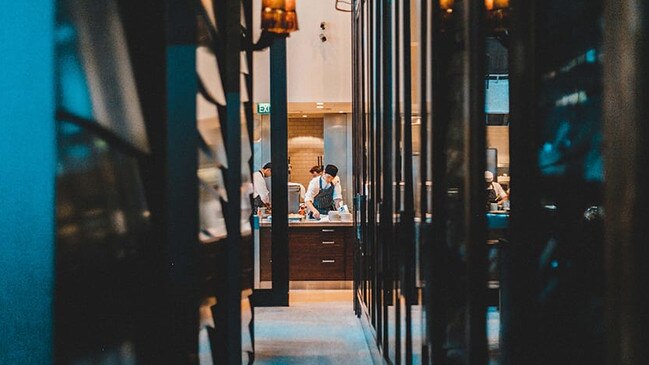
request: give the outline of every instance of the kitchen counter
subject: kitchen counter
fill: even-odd
[[[352,281],[353,251],[354,235],[353,222],[330,222],[326,216],[320,220],[307,220],[296,222],[289,222],[288,238],[289,254],[289,281]],[[262,219],[257,232],[259,239],[259,253],[258,257],[259,269],[259,280],[263,282],[272,280],[272,228],[270,220]]]
[[[509,212],[505,211],[496,211],[494,212],[489,212],[486,214],[487,224],[487,228],[494,230],[500,230],[508,228],[509,220]]]
[[[309,219],[298,221],[289,221],[289,227],[323,227],[327,226],[340,227],[353,227],[353,221],[329,221],[328,216],[324,216],[319,220],[315,220]],[[271,221],[265,218],[260,221],[260,227],[271,227],[272,225]]]

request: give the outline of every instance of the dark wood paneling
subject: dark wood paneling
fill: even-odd
[[[353,252],[351,248],[353,236],[351,227],[292,227],[289,231],[289,280],[352,280],[352,268]],[[272,251],[271,246],[271,228],[260,228],[260,276],[262,281],[272,281],[271,264]]]
[[[272,281],[272,264],[271,232],[271,228],[260,228],[260,277],[262,281]]]
[[[346,237],[345,244],[345,280],[349,281],[353,280],[353,268],[354,256],[353,252],[355,240],[353,233],[354,233],[354,229],[350,229]]]
[[[291,280],[344,280],[344,251],[337,249],[330,249],[317,246],[317,242],[312,242],[312,247],[302,250],[297,253],[291,253],[289,261],[289,276]]]

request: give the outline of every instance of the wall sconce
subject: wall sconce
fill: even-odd
[[[296,0],[262,0],[262,7],[261,28],[266,31],[278,34],[288,34],[291,32],[298,30],[298,25],[296,11]]]
[[[509,26],[509,12],[510,0],[484,0],[484,6],[486,11],[486,26],[489,33],[494,33],[499,34],[506,33]],[[440,15],[443,25],[443,29],[452,27],[453,18],[452,14],[454,10],[455,0],[439,0]]]
[[[509,0],[485,0],[485,8],[490,11],[493,10],[504,9],[509,7]],[[439,0],[440,9],[447,11],[450,10],[452,11],[454,4],[455,0]]]
[[[438,15],[440,19],[439,26],[440,31],[444,32],[449,29],[453,28],[454,18],[453,13],[455,0],[439,0],[439,7],[440,11]]]
[[[494,10],[505,9],[509,7],[509,0],[485,0],[485,8],[490,11]]]
[[[486,22],[486,26],[489,32],[493,34],[506,34],[509,27],[509,0],[485,0],[485,7],[487,11]]]
[[[298,24],[296,12],[296,0],[285,0],[286,21],[286,25],[287,33],[293,32],[298,30]]]
[[[439,0],[440,9],[446,12],[450,13],[453,11],[454,1],[455,0]]]

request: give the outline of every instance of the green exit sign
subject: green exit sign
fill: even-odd
[[[257,106],[257,113],[260,114],[270,114],[271,110],[271,106],[270,103],[258,103]]]

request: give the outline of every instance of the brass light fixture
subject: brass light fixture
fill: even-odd
[[[285,0],[285,8],[286,30],[287,33],[293,32],[298,30],[298,24],[296,12],[296,0]]]
[[[486,26],[488,33],[493,35],[496,34],[500,35],[507,34],[509,26],[510,0],[484,0],[484,8],[486,11]],[[445,31],[454,27],[454,14],[455,0],[438,0],[440,12],[440,30]]]
[[[453,16],[454,6],[455,0],[439,0],[439,7],[440,11],[438,15],[440,19],[439,26],[440,31],[445,32],[450,29],[454,28],[454,21],[455,17]]]
[[[296,11],[296,0],[262,0],[262,7],[261,28],[269,32],[280,34],[286,34],[298,30],[298,25]]]
[[[491,11],[496,11],[505,9],[509,8],[509,0],[484,0],[486,10]],[[453,12],[453,9],[455,1],[453,0],[439,0],[440,9],[444,11],[449,13]]]
[[[509,0],[485,0],[485,7],[487,11],[487,27],[491,33],[507,33],[509,26]]]
[[[439,0],[440,8],[441,9],[446,12],[450,13],[453,11],[454,1],[455,0]]]
[[[485,8],[490,11],[497,10],[499,10],[509,8],[509,0],[485,0]]]

